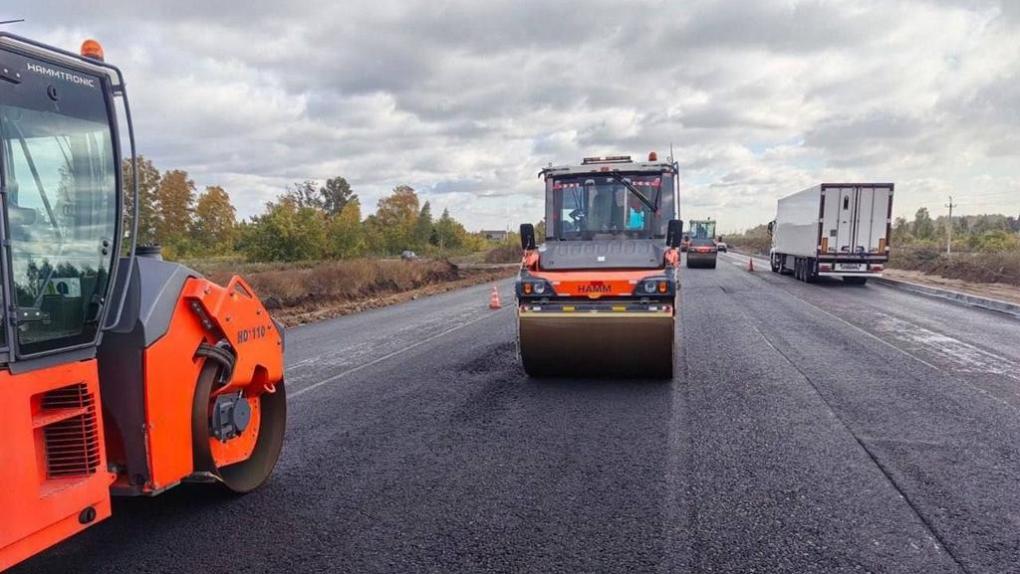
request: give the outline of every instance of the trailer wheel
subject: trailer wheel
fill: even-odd
[[[207,360],[198,378],[194,393],[192,420],[192,436],[194,467],[196,471],[204,471],[212,474],[232,493],[245,494],[258,488],[267,480],[275,467],[282,449],[286,419],[286,392],[283,379],[276,384],[274,393],[263,392],[256,400],[259,413],[258,420],[257,436],[251,455],[239,462],[224,464],[218,463],[211,447],[211,441],[219,440],[212,436],[211,425],[212,409],[215,402],[212,396],[213,385],[222,367],[213,361]]]
[[[780,273],[781,267],[778,259],[774,253],[770,257],[770,268],[773,273]]]
[[[815,261],[813,258],[805,259],[805,282],[810,283],[815,283],[818,277],[817,272],[817,266]]]

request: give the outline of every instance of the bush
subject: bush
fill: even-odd
[[[264,301],[275,300],[274,306],[290,307],[308,304],[319,305],[402,292],[432,284],[461,279],[457,266],[445,261],[425,260],[411,261],[364,259],[339,261],[319,261],[290,264],[277,263],[240,265],[217,262],[199,268],[211,281],[224,284],[235,274],[242,274]]]
[[[956,253],[950,257],[933,245],[892,248],[889,266],[895,268],[919,271],[944,277],[982,283],[1002,283],[1020,286],[1020,251],[1004,251],[989,253],[984,252]]]

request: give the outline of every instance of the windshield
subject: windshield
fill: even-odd
[[[659,174],[624,176],[620,178],[609,175],[587,175],[554,179],[552,184],[555,224],[555,237],[560,240],[584,240],[623,237],[638,238],[652,238],[660,235],[657,215],[651,207],[656,205],[663,179]]]
[[[716,222],[709,220],[707,221],[691,221],[689,234],[692,242],[700,242],[698,243],[711,242],[714,240],[716,232]]]
[[[93,101],[74,101],[76,108],[90,107],[90,120],[74,117],[40,106],[22,107],[0,104],[0,136],[3,146],[3,174],[7,191],[6,214],[10,237],[10,269],[17,313],[17,336],[22,354],[30,354],[89,342],[95,339],[108,282],[117,223],[116,178],[117,167],[110,128],[106,121],[96,121],[105,117],[105,99],[97,89],[88,98]]]

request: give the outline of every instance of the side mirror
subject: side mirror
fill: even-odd
[[[536,248],[535,230],[533,224],[527,223],[520,225],[520,235],[522,247],[524,251],[532,250]]]
[[[682,220],[675,219],[671,219],[668,223],[666,238],[666,242],[669,247],[675,248],[681,246],[681,241],[683,225]]]
[[[768,223],[767,230],[769,235],[772,236],[774,232],[775,222],[774,220]]]

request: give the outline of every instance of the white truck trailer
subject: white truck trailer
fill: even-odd
[[[773,272],[792,273],[799,281],[814,282],[819,276],[840,277],[847,283],[864,284],[869,277],[880,276],[889,258],[893,191],[893,183],[824,183],[778,200],[776,219],[768,225],[772,237],[771,266]]]

